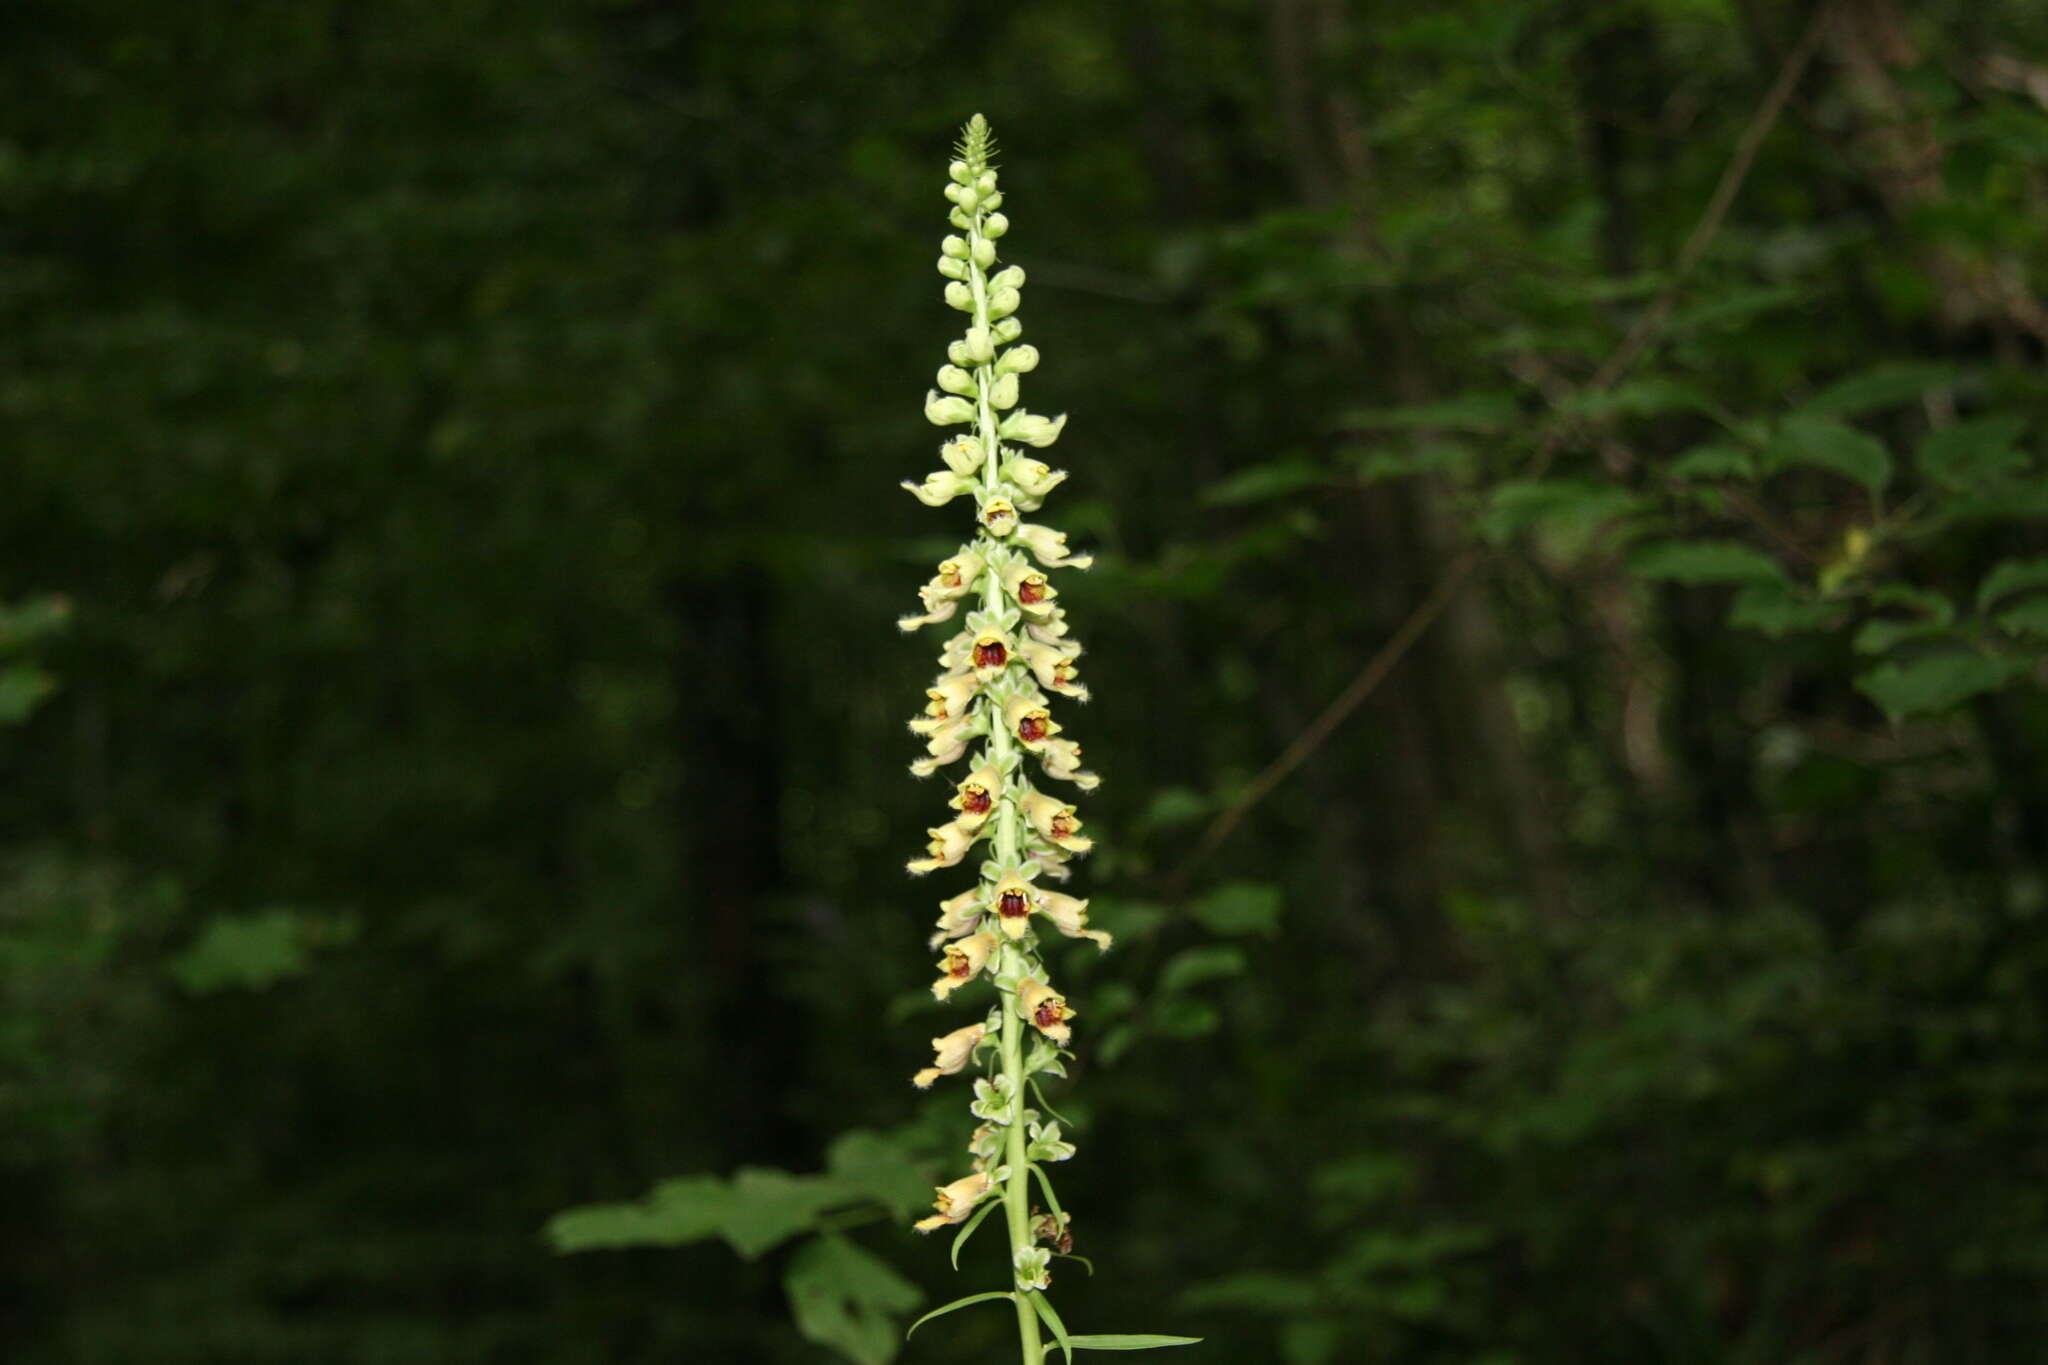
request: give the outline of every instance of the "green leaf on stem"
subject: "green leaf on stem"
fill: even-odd
[[[1203,1338],[1150,1334],[1095,1334],[1070,1337],[1069,1343],[1074,1350],[1132,1351],[1198,1344]]]
[[[1063,1322],[1042,1291],[1024,1291],[1032,1307],[1051,1330],[1065,1354],[1067,1361],[1071,1362],[1074,1348]]]
[[[905,1340],[909,1339],[920,1326],[936,1318],[973,1304],[998,1299],[1015,1301],[1015,1291],[988,1291],[962,1297],[926,1313],[910,1325],[905,1332]]]
[[[983,1200],[981,1207],[974,1212],[955,1235],[951,1248],[951,1262],[953,1269],[957,1271],[959,1254],[972,1234],[994,1209],[1000,1206],[1001,1200],[993,1198]]]

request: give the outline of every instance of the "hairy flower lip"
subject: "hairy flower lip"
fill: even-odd
[[[1029,751],[1036,752],[1053,741],[1053,737],[1061,733],[1063,727],[1053,720],[1043,702],[1043,698],[1028,696],[1014,697],[1005,705],[1004,725]]]
[[[974,672],[985,683],[1008,666],[1011,651],[1008,639],[999,632],[983,631],[975,637],[970,646],[969,657]]]
[[[1041,910],[1045,917],[1062,935],[1072,938],[1086,938],[1096,943],[1099,950],[1106,950],[1113,941],[1113,936],[1107,931],[1088,928],[1088,900],[1046,890],[1042,895]]]
[[[989,535],[998,539],[1008,538],[1019,526],[1018,512],[1013,503],[1008,498],[995,498],[983,504],[980,509],[979,519]]]
[[[985,907],[985,896],[982,887],[978,885],[940,903],[940,915],[934,923],[938,931],[928,940],[928,946],[936,950],[941,943],[973,933],[980,923]]]
[[[1005,876],[989,893],[988,904],[1005,936],[1012,939],[1020,937],[1028,929],[1030,917],[1038,907],[1042,894],[1019,874],[1012,873]]]
[[[951,803],[960,813],[959,820],[977,827],[987,820],[1003,790],[1003,780],[999,771],[992,766],[984,765],[971,773],[959,783]]]
[[[910,861],[906,866],[913,875],[923,875],[939,868],[953,866],[960,862],[975,839],[977,829],[982,822],[978,819],[969,822],[963,817],[926,831],[929,837],[926,857]]]
[[[1003,586],[1005,593],[1030,615],[1040,617],[1049,614],[1059,593],[1044,572],[1034,567],[1027,561],[1020,559],[1003,572]]]
[[[938,679],[933,687],[927,689],[928,704],[926,710],[927,715],[937,720],[956,719],[964,715],[971,699],[979,689],[979,680],[972,672],[945,675]]]
[[[1038,792],[1032,792],[1023,797],[1023,810],[1028,821],[1041,837],[1073,854],[1084,854],[1092,848],[1092,840],[1079,836],[1083,823],[1075,814],[1075,807]]]

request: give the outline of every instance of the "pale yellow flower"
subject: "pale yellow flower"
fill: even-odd
[[[1078,646],[1055,646],[1035,640],[1027,640],[1018,649],[1018,656],[1026,663],[1041,686],[1077,700],[1087,700],[1087,689],[1077,681],[1075,666]]]
[[[1075,807],[1038,792],[1031,792],[1025,796],[1022,803],[1025,816],[1040,836],[1071,854],[1082,855],[1092,849],[1092,840],[1079,836],[1083,823],[1075,814]]]
[[[1018,1006],[1020,1014],[1044,1035],[1063,1047],[1071,1041],[1071,1032],[1067,1022],[1077,1015],[1064,998],[1044,983],[1033,978],[1026,978],[1018,987]]]
[[[1029,523],[1017,525],[1013,533],[1017,541],[1025,545],[1043,566],[1050,567],[1069,567],[1085,570],[1092,562],[1092,556],[1073,556],[1067,551],[1065,534],[1049,527]]]
[[[1088,900],[1050,891],[1042,891],[1040,910],[1059,932],[1068,937],[1085,937],[1095,942],[1100,949],[1106,950],[1114,940],[1108,931],[1088,929]]]
[[[1052,613],[1054,600],[1059,595],[1044,573],[1020,557],[1003,574],[1003,589],[1026,614],[1035,617],[1043,617]]]
[[[1012,651],[1012,644],[1001,632],[985,630],[976,635],[969,646],[968,662],[979,680],[986,683],[1000,675],[1010,662]]]
[[[1041,752],[1064,728],[1052,719],[1041,696],[1016,696],[1006,704],[1004,720],[1006,727],[1028,751]]]
[[[1013,873],[1005,877],[995,888],[990,898],[990,906],[996,912],[1000,927],[1005,936],[1014,939],[1019,937],[1029,928],[1029,917],[1038,907],[1041,893],[1021,877]]]
[[[1079,769],[1082,752],[1080,744],[1070,740],[1052,739],[1043,744],[1040,756],[1045,770],[1050,776],[1071,781],[1083,791],[1093,790],[1100,782],[1098,775]]]
[[[1006,498],[997,498],[983,504],[980,510],[980,521],[990,535],[998,539],[1008,538],[1018,527],[1019,523],[1017,510],[1011,501]]]
[[[970,982],[981,973],[997,944],[996,937],[982,931],[946,945],[940,965],[941,975],[932,988],[936,998],[943,1000],[953,991]]]
[[[942,943],[971,933],[978,927],[985,905],[982,889],[978,886],[940,903],[941,914],[936,921],[938,932],[931,937],[927,945],[935,949]]]
[[[931,1040],[935,1055],[935,1065],[921,1070],[913,1077],[913,1082],[919,1089],[928,1089],[939,1077],[957,1074],[965,1068],[977,1046],[987,1034],[986,1023],[976,1023]]]
[[[936,720],[942,721],[958,719],[964,717],[973,696],[979,688],[979,679],[970,671],[944,675],[937,679],[933,687],[927,689],[927,715]]]
[[[928,1232],[942,1226],[962,1222],[979,1202],[993,1187],[993,1179],[988,1172],[977,1172],[943,1187],[935,1187],[934,1214],[913,1225],[918,1232]]]
[[[1002,775],[993,767],[985,765],[971,773],[961,781],[950,804],[962,813],[955,821],[977,829],[992,813],[1003,789]]]
[[[929,841],[925,858],[913,860],[906,864],[907,870],[914,875],[923,875],[939,868],[956,865],[962,859],[973,842],[980,820],[969,824],[957,819],[944,825],[928,830]]]

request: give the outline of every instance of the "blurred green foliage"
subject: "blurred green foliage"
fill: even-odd
[[[1156,1322],[1206,1338],[1176,1359],[1316,1365],[2014,1365],[2048,1341],[2048,710],[2043,241],[2048,22],[2038,6],[1841,0],[1825,13],[1777,0],[1466,0],[1417,14],[1323,0],[1013,7],[406,0],[278,6],[29,0],[9,10],[0,92],[0,1337],[22,1365],[737,1361],[997,1359],[1005,1322],[963,1311],[898,1344],[903,1323],[960,1286],[903,1217],[957,1161],[956,1100],[905,1084],[946,1015],[922,988],[928,905],[899,869],[936,798],[902,772],[927,652],[889,626],[946,541],[895,484],[930,466],[919,402],[947,315],[929,278],[945,143],[976,107],[998,127],[1048,409],[1071,411],[1064,524],[1100,558],[1066,593],[1088,644],[1096,915],[1119,947],[1073,968],[1088,1065],[1049,1100],[1086,1132],[1063,1189],[1094,1279],[1061,1262],[1061,1311],[1081,1334]],[[1362,707],[1266,798],[1239,810],[1251,783],[1452,573],[1470,576]],[[1690,270],[1680,254],[1808,31],[1812,54]]]

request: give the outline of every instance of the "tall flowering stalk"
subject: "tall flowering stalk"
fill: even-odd
[[[1070,878],[1069,862],[1091,849],[1080,819],[1052,782],[1088,792],[1099,779],[1080,767],[1081,749],[1054,716],[1052,699],[1086,700],[1074,668],[1081,649],[1071,635],[1050,570],[1088,567],[1089,557],[1069,554],[1063,534],[1025,519],[1066,476],[1027,454],[1055,442],[1067,419],[1034,415],[1019,404],[1020,379],[1040,361],[1016,317],[1025,272],[1014,264],[998,270],[998,243],[1008,231],[987,122],[978,114],[965,127],[945,190],[955,234],[945,236],[938,264],[947,303],[970,318],[925,404],[929,421],[956,431],[939,450],[944,466],[908,488],[929,506],[972,498],[976,531],[919,591],[924,611],[899,621],[902,630],[953,623],[924,712],[910,727],[925,740],[925,755],[911,766],[920,777],[963,764],[950,801],[953,817],[930,830],[926,855],[908,864],[919,875],[961,865],[980,847],[978,883],[942,901],[932,947],[944,947],[933,994],[946,1001],[988,982],[997,998],[985,1017],[933,1040],[934,1062],[913,1078],[921,1088],[974,1067],[970,1173],[938,1189],[934,1213],[916,1225],[923,1232],[958,1224],[953,1253],[995,1208],[1002,1208],[1011,1246],[1012,1285],[939,1309],[996,1298],[1014,1300],[1025,1365],[1042,1362],[1041,1320],[1063,1344],[1069,1337],[1046,1298],[1052,1256],[1072,1249],[1071,1232],[1045,1168],[1076,1151],[1058,1122],[1028,1103],[1042,1073],[1062,1076],[1075,1010],[1055,985],[1041,953],[1046,928],[1107,947],[1111,935],[1088,927],[1087,902],[1049,888]],[[1034,1205],[1033,1183],[1043,1192],[1045,1209]]]

